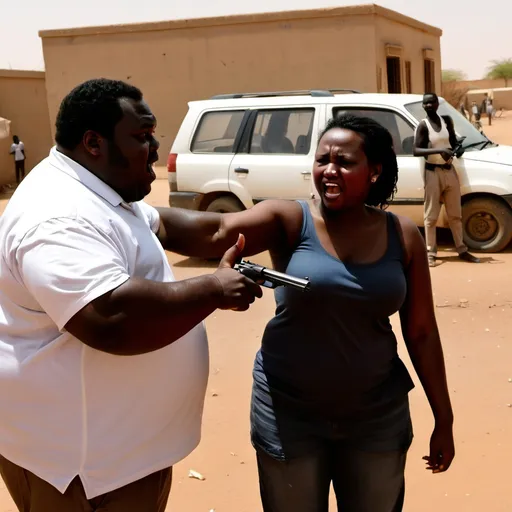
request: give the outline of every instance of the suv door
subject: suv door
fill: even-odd
[[[189,191],[205,193],[223,191],[229,192],[229,168],[241,136],[243,126],[247,119],[247,109],[234,109],[232,110],[211,110],[202,113],[195,128],[190,142],[189,151],[178,154],[177,169],[177,190],[182,191]]]
[[[335,106],[332,113],[335,116],[341,113],[351,113],[355,115],[370,117],[388,129],[392,136],[399,169],[399,176],[396,195],[390,205],[390,210],[409,217],[419,225],[423,225],[424,181],[423,177],[424,169],[423,158],[413,157],[413,146],[415,134],[415,128],[408,119],[399,112],[393,109],[379,106]]]
[[[300,199],[309,199],[311,192],[311,175],[316,147],[315,141],[318,128],[320,106],[314,105],[303,107],[269,108],[253,110],[251,118],[245,128],[239,151],[231,162],[229,173],[230,190],[239,197],[247,208],[254,203],[267,198]]]

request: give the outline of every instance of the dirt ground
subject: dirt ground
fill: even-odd
[[[512,326],[512,254],[510,250],[494,255],[486,255],[483,264],[473,265],[457,261],[447,245],[439,255],[447,260],[432,271],[437,316],[445,352],[449,384],[456,418],[455,429],[457,455],[451,470],[442,476],[426,473],[421,457],[427,453],[433,418],[420,385],[412,369],[401,339],[399,350],[417,385],[410,395],[415,432],[415,439],[408,458],[406,512],[448,511],[467,512],[510,512],[512,508],[509,459],[512,452],[512,348],[510,341]],[[211,353],[211,371],[206,402],[202,443],[194,453],[175,467],[173,489],[168,510],[192,512],[256,512],[260,510],[256,466],[249,438],[248,414],[252,364],[265,324],[273,315],[274,304],[272,292],[268,291],[247,313],[217,312],[207,319]],[[178,280],[214,270],[210,264],[170,254],[169,258]],[[496,142],[512,144],[512,112],[485,132]],[[166,181],[158,181],[147,201],[154,205],[166,205],[168,190]],[[0,512],[12,512],[16,510],[0,480]],[[204,482],[188,478],[190,468],[206,476]],[[260,255],[253,260],[268,262],[267,255]],[[399,325],[395,317],[393,323],[399,333]],[[5,199],[0,202],[0,213],[3,209]]]

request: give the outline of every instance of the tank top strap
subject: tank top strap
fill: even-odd
[[[297,202],[301,205],[303,216],[302,226],[301,233],[301,241],[305,241],[306,239],[315,240],[315,228],[313,219],[310,208],[306,200],[298,200]]]
[[[393,213],[386,211],[387,221],[388,243],[388,247],[386,257],[390,259],[397,259],[404,263],[405,263],[405,255],[402,238],[399,232],[398,219]]]
[[[448,133],[448,127],[446,122],[442,115],[439,116],[440,120],[440,123],[441,127],[439,132],[435,130],[432,124],[428,118],[429,117],[425,117],[423,120],[426,126],[430,136],[438,136],[443,133],[446,132]]]
[[[448,132],[448,127],[446,122],[443,116],[441,115],[439,115],[441,126],[441,132],[445,131]]]

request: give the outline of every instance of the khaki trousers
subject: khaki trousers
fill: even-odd
[[[0,474],[17,507],[20,512],[164,512],[166,507],[171,487],[172,475],[172,468],[162,470],[130,484],[87,501],[81,481],[78,476],[73,480],[63,495],[50,484],[24,469],[12,463],[0,455]]]
[[[429,170],[425,170],[425,188],[424,219],[426,243],[429,256],[435,256],[437,253],[437,246],[436,227],[441,209],[441,199],[443,199],[447,215],[449,226],[451,230],[457,252],[460,254],[467,251],[467,247],[464,243],[463,238],[462,216],[460,186],[459,179],[453,166],[449,171],[441,168],[437,168],[433,171]]]

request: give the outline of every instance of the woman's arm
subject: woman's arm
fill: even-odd
[[[400,311],[403,336],[412,362],[428,398],[435,420],[435,427],[430,446],[430,454],[426,457],[427,467],[435,473],[447,471],[455,455],[452,430],[453,422],[453,414],[448,390],[443,352],[434,310],[431,282],[426,249],[423,239],[418,229],[410,219],[400,217],[400,221],[407,258],[406,274],[408,290],[406,300]]]
[[[159,208],[160,226],[158,237],[163,246],[167,250],[192,257],[211,258],[219,258],[235,243],[240,233],[244,235],[246,242],[243,254],[247,256],[282,247],[293,247],[299,234],[302,221],[301,207],[296,201],[268,200],[262,202],[247,210],[237,213],[221,214],[188,210],[176,208]]]

